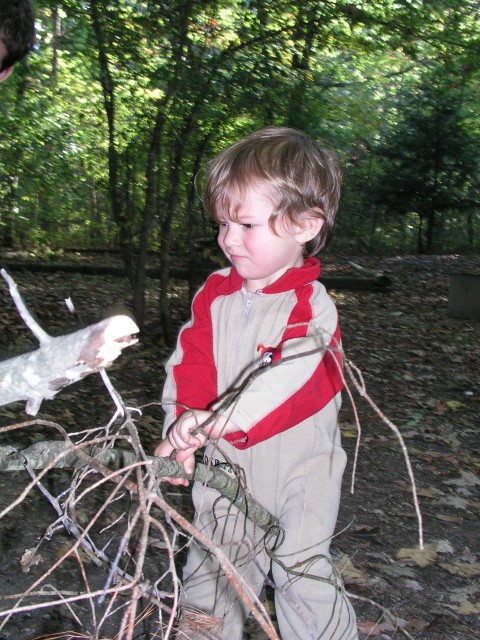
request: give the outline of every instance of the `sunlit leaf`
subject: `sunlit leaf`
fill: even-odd
[[[415,564],[421,567],[425,567],[434,563],[438,560],[437,544],[435,543],[425,545],[424,549],[420,549],[419,547],[407,548],[403,548],[398,551],[396,555],[398,560],[411,564]]]
[[[454,562],[448,563],[439,563],[441,567],[448,571],[450,573],[464,577],[470,577],[480,575],[480,562],[472,563],[471,564],[458,561]]]

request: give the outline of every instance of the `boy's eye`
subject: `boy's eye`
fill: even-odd
[[[254,228],[254,224],[250,223],[247,223],[243,224],[243,227],[248,230],[252,229]]]
[[[229,226],[227,225],[229,224],[225,221],[219,221],[218,224],[219,227],[222,228]]]

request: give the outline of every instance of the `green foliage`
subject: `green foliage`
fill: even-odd
[[[423,248],[439,250],[478,249],[477,166],[473,150],[478,136],[478,13],[472,0],[421,2],[417,0],[386,0],[321,3],[315,0],[223,0],[199,2],[178,0],[37,1],[37,51],[1,86],[0,153],[0,245],[92,246],[121,244],[130,263],[132,284],[141,272],[141,252],[147,248],[158,249],[164,261],[172,251],[179,255],[198,238],[213,237],[212,227],[202,214],[192,179],[204,162],[227,144],[255,128],[271,123],[298,126],[338,150],[346,165],[345,193],[335,246],[340,249],[414,250],[421,238]],[[432,140],[441,119],[442,132],[437,137],[436,157],[442,159],[441,169],[435,168]]]
[[[474,249],[473,238],[459,232],[468,229],[467,218],[476,214],[478,225],[478,189],[480,185],[478,177],[479,161],[478,153],[479,137],[465,125],[465,115],[474,106],[465,96],[462,79],[452,73],[446,75],[437,71],[425,74],[418,85],[403,94],[399,103],[398,120],[375,151],[378,164],[375,181],[372,187],[372,198],[376,205],[382,207],[389,216],[416,215],[418,219],[415,225],[407,223],[407,229],[417,227],[417,250],[440,251],[471,245],[469,249]]]

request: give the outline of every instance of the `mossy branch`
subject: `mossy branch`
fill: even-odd
[[[84,447],[77,447],[62,441],[43,441],[35,443],[24,449],[18,449],[12,445],[0,447],[0,471],[14,471],[23,470],[27,464],[33,469],[62,468],[81,468],[88,465],[88,457],[111,470],[120,470],[140,461],[134,452],[118,448]],[[217,490],[259,527],[267,531],[279,527],[278,520],[245,491],[235,473],[228,473],[218,466],[197,462],[194,473],[190,475],[186,474],[182,465],[171,459],[147,456],[143,464],[150,466],[156,478],[167,477],[178,478],[182,477],[205,484]]]

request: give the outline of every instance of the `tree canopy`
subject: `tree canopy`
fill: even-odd
[[[371,1],[209,0],[199,3],[192,0],[110,0],[58,0],[54,2],[37,1],[37,48],[1,88],[0,151],[0,247],[49,248],[119,246],[135,296],[135,308],[141,323],[147,251],[155,251],[162,270],[161,288],[163,321],[168,325],[166,290],[172,260],[183,260],[193,267],[202,250],[196,242],[214,238],[214,231],[196,196],[194,178],[204,163],[228,143],[265,124],[280,124],[301,128],[338,152],[346,167],[344,194],[334,246],[338,250],[454,251],[479,249],[478,152],[479,12],[473,0],[375,0]]]

